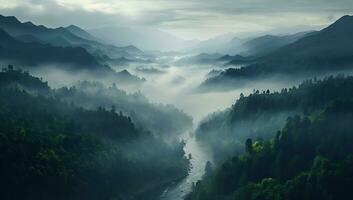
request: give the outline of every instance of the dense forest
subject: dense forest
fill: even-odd
[[[132,119],[128,116],[118,112],[114,106],[109,109],[98,107],[94,109],[87,109],[73,102],[68,102],[64,100],[44,82],[20,70],[14,70],[11,65],[0,73],[0,160],[1,191],[3,199],[133,199],[146,192],[167,183],[181,178],[187,175],[189,166],[183,150],[184,143],[172,142],[167,143],[146,129],[137,128]]]
[[[283,88],[280,92],[260,91],[256,90],[248,96],[240,95],[240,97],[232,107],[222,112],[215,113],[210,115],[201,122],[196,132],[196,136],[206,147],[211,149],[217,161],[221,161],[234,154],[242,152],[242,148],[243,144],[249,137],[257,139],[257,138],[268,139],[274,136],[275,132],[284,124],[287,117],[297,114],[302,116],[318,111],[331,102],[336,99],[347,99],[353,97],[353,77],[346,77],[342,75],[326,77],[323,80],[313,79],[305,81],[297,87],[287,88]]]
[[[146,0],[117,1],[105,0],[96,1],[90,0],[32,0],[25,2],[18,0],[2,0],[0,8],[0,199],[9,200],[250,200],[351,200],[353,185],[353,17],[353,1],[288,1],[269,0],[253,2],[240,0],[228,1],[211,1],[203,0],[181,1],[174,0],[150,2]]]
[[[116,84],[112,84],[111,86],[107,87],[103,84],[99,82],[80,81],[75,85],[71,87],[65,87],[55,90],[55,95],[66,102],[73,102],[82,106],[88,109],[98,108],[100,106],[109,110],[113,104],[115,110],[130,116],[137,126],[147,129],[160,136],[164,137],[175,138],[174,136],[182,134],[192,126],[192,118],[171,105],[153,104],[140,92],[132,93],[128,93],[122,90],[120,90]]]
[[[234,199],[241,200],[274,200],[320,199],[324,200],[341,199],[350,199],[350,192],[353,187],[353,149],[351,143],[353,139],[352,125],[353,121],[353,103],[351,96],[346,99],[338,97],[339,100],[333,101],[320,111],[301,117],[297,115],[287,118],[285,125],[269,140],[260,140],[246,139],[244,153],[227,160],[213,171],[208,169],[204,179],[196,184],[194,191],[187,199],[194,200]],[[333,79],[332,82],[339,84],[340,79]],[[324,97],[329,94],[322,93]]]

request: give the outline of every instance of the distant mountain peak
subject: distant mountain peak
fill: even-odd
[[[85,31],[83,29],[75,25],[70,25],[64,28],[70,30]]]
[[[122,74],[129,75],[131,75],[129,71],[125,69],[119,72]]]
[[[335,30],[335,31],[339,30],[344,31],[353,31],[353,16],[347,15],[346,15],[340,18],[335,22],[323,30],[327,31],[330,30]]]
[[[340,18],[335,22],[330,26],[345,25],[349,25],[353,26],[353,16],[348,15],[344,15],[346,16],[343,16]]]
[[[14,16],[9,16],[1,15],[0,13],[0,18],[4,18],[9,20],[20,21]]]
[[[10,24],[14,24],[21,23],[16,17],[12,16],[8,16],[0,15],[0,21],[4,23]]]
[[[77,26],[72,24],[66,27],[67,28],[74,28],[81,29]]]
[[[353,23],[353,16],[349,15],[345,15],[343,16],[335,22],[337,23],[342,22],[342,23],[345,22],[349,22]]]
[[[36,25],[29,21],[27,22],[22,23],[29,26],[34,26]]]
[[[133,45],[129,45],[124,47],[122,48],[124,48],[131,51],[140,51],[138,52],[142,51],[135,46]]]

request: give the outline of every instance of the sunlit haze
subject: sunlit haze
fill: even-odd
[[[242,35],[254,32],[263,32],[267,31],[286,32],[296,30],[308,30],[320,28],[332,22],[344,14],[353,14],[353,1],[349,0],[332,1],[328,0],[316,0],[312,1],[300,0],[182,0],[103,0],[0,0],[0,12],[4,14],[15,15],[21,19],[31,21],[49,26],[66,26],[72,24],[78,25],[85,28],[95,28],[105,26],[144,26],[153,27],[167,32],[184,39],[206,39],[221,34],[232,32]]]

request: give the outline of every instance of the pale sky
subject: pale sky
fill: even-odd
[[[31,21],[37,24],[41,24],[52,27],[63,26],[74,24],[86,28],[93,28],[105,26],[146,26],[156,28],[168,32],[185,39],[206,39],[222,33],[232,32],[236,33],[255,32],[264,32],[274,30],[285,30],[306,29],[322,27],[327,25],[343,15],[349,14],[353,14],[353,0],[0,0],[0,14],[7,15],[13,15],[24,21]]]

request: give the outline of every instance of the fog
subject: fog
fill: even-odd
[[[68,102],[72,102],[87,109],[94,110],[100,107],[110,110],[113,105],[116,111],[130,117],[137,128],[143,131],[150,131],[154,136],[155,140],[147,137],[123,146],[122,151],[131,158],[138,161],[140,165],[147,169],[156,167],[153,162],[149,163],[149,159],[180,156],[185,158],[183,162],[191,163],[189,174],[181,181],[155,191],[151,194],[142,193],[144,198],[151,195],[152,199],[159,194],[161,199],[168,200],[176,200],[181,199],[190,192],[193,184],[202,179],[206,162],[210,161],[216,164],[230,156],[242,151],[244,141],[252,134],[256,137],[268,139],[281,127],[287,117],[295,114],[290,110],[285,112],[271,113],[256,120],[243,121],[233,126],[218,124],[226,119],[227,111],[239,98],[241,94],[248,95],[256,90],[263,91],[279,91],[283,88],[292,87],[311,76],[304,76],[293,78],[276,75],[256,80],[246,81],[242,84],[223,85],[223,90],[200,90],[200,85],[212,75],[211,71],[217,72],[225,69],[223,65],[211,64],[201,64],[193,63],[181,65],[176,63],[187,55],[161,55],[155,54],[155,63],[131,63],[121,66],[111,66],[116,71],[123,75],[123,78],[116,76],[114,72],[106,77],[85,71],[65,71],[60,68],[60,64],[54,65],[44,65],[34,68],[26,68],[34,75],[40,77],[56,90],[56,95]],[[212,130],[202,131],[199,126],[200,122],[214,125]],[[265,127],[266,136],[261,132],[256,132],[256,127]],[[209,116],[215,112],[220,114],[215,118]],[[162,145],[160,149],[149,148],[156,145]],[[192,137],[196,134],[205,136],[205,138]],[[168,150],[169,153],[160,153],[164,150]],[[330,74],[321,74],[317,77],[325,76]],[[222,143],[225,139],[229,143]],[[163,138],[164,143],[158,140]],[[180,177],[184,174],[175,174]],[[138,154],[144,152],[143,156]],[[214,159],[215,154],[218,158]]]
[[[132,74],[147,80],[141,84],[124,83],[113,77],[99,76],[95,76],[90,73],[81,71],[73,72],[60,69],[60,64],[54,65],[44,65],[33,68],[23,68],[30,71],[35,76],[40,77],[45,81],[53,88],[70,87],[75,85],[80,81],[98,81],[108,87],[115,83],[116,87],[129,93],[142,93],[151,103],[160,104],[171,104],[182,110],[193,117],[195,125],[204,117],[210,113],[218,110],[222,110],[230,106],[238,98],[240,93],[246,93],[251,91],[243,88],[231,91],[202,93],[196,91],[197,87],[205,80],[207,74],[212,70],[212,66],[208,65],[172,66],[173,62],[169,63],[164,60],[160,63],[146,64],[131,64],[128,66],[119,66],[114,68],[120,71],[126,69]],[[173,58],[160,58],[170,60]]]
[[[172,66],[168,68],[161,68],[166,73],[155,75],[139,74],[146,77],[146,83],[142,85],[141,92],[147,96],[152,102],[161,102],[174,105],[193,117],[195,126],[205,117],[211,113],[223,110],[231,106],[239,97],[242,92],[245,96],[255,90],[279,90],[284,87],[288,87],[301,82],[298,80],[293,80],[291,81],[280,79],[280,77],[275,77],[256,82],[255,81],[247,84],[241,87],[236,87],[223,91],[206,91],[202,92],[198,91],[198,88],[203,81],[207,78],[207,74],[216,66],[206,65],[192,65],[190,66]],[[137,70],[135,73],[140,74]]]
[[[199,66],[195,66],[175,67],[173,66],[167,69],[164,69],[166,73],[161,75],[147,77],[147,82],[141,88],[142,93],[146,94],[148,98],[155,102],[163,102],[175,105],[186,112],[194,118],[194,122],[196,123],[209,113],[221,109],[223,109],[232,104],[240,93],[240,91],[233,91],[221,93],[197,93],[195,90],[204,79],[210,68],[199,68]]]
[[[229,108],[239,97],[242,92],[245,95],[249,94],[255,90],[265,90],[270,89],[271,91],[278,90],[285,87],[290,87],[297,84],[306,79],[306,77],[291,79],[289,77],[273,76],[260,80],[249,81],[245,84],[237,86],[231,85],[224,85],[223,89],[199,91],[200,85],[209,77],[209,73],[213,70],[224,70],[223,65],[203,64],[193,64],[177,65],[176,62],[186,56],[175,55],[167,56],[164,55],[156,58],[156,63],[132,63],[122,66],[112,66],[113,69],[118,72],[126,69],[132,76],[145,80],[141,82],[121,81],[121,79],[113,76],[100,76],[84,71],[77,71],[75,72],[62,70],[61,64],[44,65],[33,68],[23,68],[30,71],[34,75],[40,77],[49,84],[51,88],[70,87],[75,85],[80,81],[97,81],[109,87],[115,84],[117,88],[131,94],[136,93],[142,93],[152,104],[159,104],[172,105],[193,117],[194,128],[196,128],[199,122],[209,114]],[[231,66],[234,68],[241,66]]]

